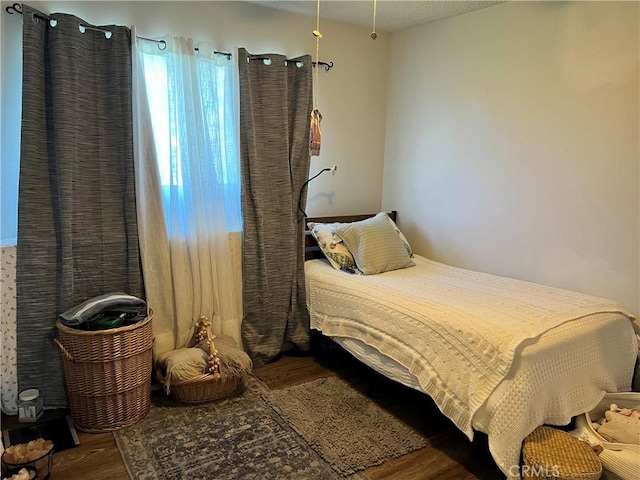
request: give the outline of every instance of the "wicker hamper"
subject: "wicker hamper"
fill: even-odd
[[[87,331],[70,328],[57,321],[58,338],[53,341],[63,354],[63,362],[71,416],[76,426],[82,431],[96,433],[111,431],[135,424],[148,413],[150,406],[153,337],[152,328],[152,314],[150,313],[145,319],[132,325],[112,329],[96,331]]]
[[[539,426],[524,440],[522,447],[522,460],[521,475],[523,479],[533,478],[538,479],[589,480],[598,480],[602,474],[602,465],[600,460],[588,443],[584,442],[561,430],[545,426]]]

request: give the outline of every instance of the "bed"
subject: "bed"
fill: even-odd
[[[308,218],[305,245],[305,270],[308,308],[312,328],[335,341],[359,360],[388,377],[431,396],[441,411],[471,440],[475,430],[486,432],[492,457],[507,478],[518,478],[521,441],[540,424],[567,425],[573,417],[593,408],[606,392],[630,391],[638,347],[632,324],[633,315],[614,302],[574,292],[458,268],[433,261],[415,254],[395,223],[396,213],[365,215]],[[401,256],[399,245],[406,250],[405,258],[385,269],[386,257]],[[390,231],[403,242],[398,244]],[[381,263],[371,270],[368,264]],[[373,263],[366,255],[377,257]]]

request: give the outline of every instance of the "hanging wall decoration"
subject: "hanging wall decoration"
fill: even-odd
[[[320,39],[323,38],[319,28],[320,16],[320,0],[317,0],[317,20],[316,29],[312,32],[316,39],[316,52],[315,67],[313,86],[313,108],[310,115],[311,119],[310,140],[310,156],[319,156],[321,144],[321,130],[320,126],[322,118],[321,114],[317,107],[318,97],[318,88],[320,64],[319,57],[319,51]]]
[[[373,24],[371,36],[372,39],[375,40],[377,39],[376,26],[377,3],[377,0],[373,0]]]

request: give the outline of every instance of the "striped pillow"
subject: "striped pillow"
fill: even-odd
[[[403,242],[404,245],[410,257],[413,257],[413,252],[411,247],[408,241],[401,231],[399,229],[393,220],[387,215],[388,220],[389,222],[392,226]]]
[[[335,228],[335,233],[342,241],[352,255],[359,270],[366,275],[377,274],[387,271],[405,268],[416,265],[411,259],[405,244],[394,227],[390,223],[388,215],[384,212],[380,212],[374,217],[364,220],[347,224],[343,224]]]

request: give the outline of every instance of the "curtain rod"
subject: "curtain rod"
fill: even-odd
[[[137,38],[158,43],[158,48],[163,51],[166,47],[166,41],[164,40],[153,39],[145,37],[139,36]],[[327,72],[334,66],[334,62],[323,62],[312,62],[313,67],[320,65],[324,67]],[[264,56],[249,56],[247,61],[254,60],[270,60],[270,57]],[[232,56],[232,53],[218,51],[214,51],[213,53],[219,55],[225,55],[229,60]],[[293,60],[285,59],[285,65]],[[194,50],[199,51],[199,47],[195,47]]]
[[[81,32],[84,33],[84,29],[86,29],[103,32],[107,38],[111,38],[111,33],[109,30],[82,24],[79,26]],[[5,9],[7,13],[12,14],[16,13],[23,15],[21,4],[15,2],[14,4],[6,7]],[[166,40],[159,40],[138,36],[137,38],[159,43],[158,44],[158,48],[162,50],[166,48]],[[43,16],[33,13],[34,17],[45,21],[56,22],[56,20],[48,16]],[[232,55],[231,53],[225,52],[214,51],[214,54],[223,55],[230,59]],[[193,50],[200,51],[197,47]],[[55,26],[54,22],[51,26]]]
[[[111,38],[111,31],[87,25],[80,24],[80,31],[84,33],[84,29],[86,29],[103,32],[108,39]],[[8,6],[5,9],[7,13],[12,14],[16,13],[23,15],[21,3],[15,3]],[[312,62],[312,67],[323,66],[327,72],[333,68],[334,64],[333,62],[325,62],[319,61],[317,62]],[[166,49],[166,41],[137,36],[137,38],[158,43],[158,48],[162,50]],[[56,20],[48,16],[43,16],[33,13],[34,17],[45,21],[56,22]],[[249,56],[247,60],[270,60],[270,57],[260,56]],[[218,51],[214,51],[214,54],[226,56],[228,60],[232,58],[232,53]],[[285,58],[285,64],[288,64],[291,60]],[[199,48],[195,47],[195,51],[199,52]],[[51,26],[55,26],[54,22]]]
[[[315,67],[318,65],[323,66],[327,72],[333,68],[334,64],[334,62],[333,61],[327,62],[317,61],[319,62],[312,62],[313,66]]]
[[[19,13],[17,14],[23,15],[22,9],[22,5],[19,3],[13,3],[15,4],[5,7],[5,11],[10,14]],[[48,17],[44,17],[40,15],[34,13],[34,17],[44,20],[50,20],[50,18]]]
[[[137,36],[138,39],[141,39],[154,42],[158,43],[158,47],[161,51],[166,49],[166,41],[161,39],[162,40],[147,38],[148,37]],[[227,59],[231,59],[232,55],[231,53],[218,51],[214,51],[213,53],[217,55],[222,55],[227,57]],[[199,53],[199,48],[195,46],[194,50]]]
[[[312,66],[315,67],[319,65],[324,67],[327,72],[333,68],[335,62],[325,62],[320,61],[316,62],[312,62]],[[253,55],[249,55],[247,58],[247,62],[254,60],[261,60],[259,61],[271,60],[271,58],[267,56]],[[285,65],[288,65],[288,63],[297,63],[301,60],[296,60],[285,58]]]
[[[80,32],[83,33],[88,29],[89,30],[103,32],[106,38],[110,39],[112,35],[111,31],[107,29],[104,29],[88,25],[80,24],[79,27]],[[23,16],[22,8],[21,4],[17,3],[14,4],[6,7],[5,9],[7,13],[12,14],[17,13]],[[55,27],[57,23],[56,19],[49,16],[44,16],[34,13],[32,17],[40,19],[44,21],[48,21],[52,27]]]

